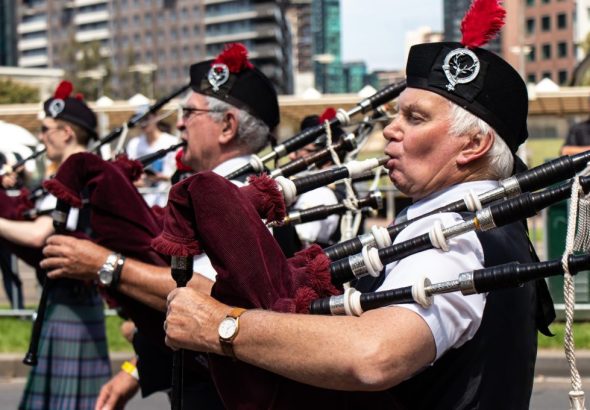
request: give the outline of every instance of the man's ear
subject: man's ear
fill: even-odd
[[[66,142],[69,143],[73,141],[75,142],[76,140],[76,136],[74,131],[69,125],[65,124],[63,125],[64,133],[66,136]]]
[[[231,142],[236,136],[238,131],[238,121],[236,113],[231,110],[225,113],[221,125],[222,126],[221,133],[219,139],[219,144],[227,144]]]
[[[465,165],[484,156],[492,147],[494,143],[494,137],[493,133],[489,132],[485,134],[480,132],[466,136],[467,140],[463,148],[456,159],[458,165]]]

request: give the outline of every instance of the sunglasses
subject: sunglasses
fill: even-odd
[[[59,126],[53,127],[49,127],[45,125],[41,125],[39,132],[41,134],[45,134],[51,131],[58,130],[56,129],[61,129],[63,128]]]

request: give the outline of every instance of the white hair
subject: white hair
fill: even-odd
[[[450,113],[449,117],[451,124],[450,131],[451,137],[457,137],[466,133],[475,131],[485,134],[491,133],[494,137],[494,144],[484,157],[488,162],[488,168],[489,176],[494,179],[504,179],[510,176],[512,172],[514,161],[513,155],[505,142],[491,126],[484,121],[453,102],[449,101],[450,107]]]
[[[208,105],[208,109],[212,111],[208,115],[216,122],[222,121],[224,114],[232,109],[237,113],[238,127],[236,138],[236,143],[245,144],[249,148],[251,153],[255,153],[261,150],[269,142],[269,128],[264,122],[245,111],[218,99],[210,96],[205,96]]]

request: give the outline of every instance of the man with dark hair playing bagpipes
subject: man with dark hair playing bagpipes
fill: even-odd
[[[111,375],[106,340],[102,300],[94,286],[82,282],[65,279],[53,281],[48,292],[47,314],[42,325],[37,364],[32,368],[19,409],[93,408],[101,387]],[[96,117],[80,96],[71,97],[72,85],[64,80],[58,87],[54,96],[44,103],[44,116],[39,136],[46,149],[47,158],[59,166],[73,154],[85,151],[89,140],[96,137]],[[52,217],[44,214],[33,221],[16,221],[0,218],[0,236],[6,241],[24,247],[36,248],[41,256],[40,251],[46,240],[54,231]],[[72,210],[67,220],[67,227],[71,230],[86,230],[84,211]],[[41,200],[40,209],[53,209],[56,205],[56,198],[50,195]]]
[[[249,155],[259,151],[269,142],[269,137],[279,122],[279,113],[277,95],[271,82],[248,61],[246,49],[239,43],[227,47],[216,60],[194,64],[190,69],[192,91],[182,109],[182,115],[177,124],[187,145],[184,149],[181,160],[195,171],[212,170],[220,175],[224,175],[248,163]],[[46,258],[41,265],[49,270],[49,277],[65,277],[83,280],[94,280],[112,251],[88,241],[57,235],[50,238],[44,250]],[[150,307],[164,311],[166,296],[176,285],[171,276],[169,267],[159,267],[128,258],[116,279],[101,280],[106,287],[115,282],[118,291]],[[128,366],[104,386],[98,401],[99,406],[122,407],[136,392],[141,384],[143,394],[143,384],[149,376],[142,376],[142,370],[139,365],[139,381],[131,376],[135,362],[131,362]],[[208,293],[216,273],[205,254],[194,259],[194,270],[201,275],[194,275],[188,286]],[[191,397],[185,397],[186,408],[217,408],[221,406],[211,385],[209,391],[198,391]],[[233,182],[240,186],[245,182],[244,178]]]
[[[168,346],[233,357],[236,362],[216,360],[227,376],[233,373],[232,363],[253,365],[293,381],[360,398],[343,404],[347,408],[471,409],[528,409],[533,384],[537,329],[546,331],[552,314],[542,315],[543,308],[552,308],[544,281],[527,284],[521,288],[467,297],[454,294],[438,295],[429,309],[413,304],[368,310],[359,317],[330,317],[280,313],[256,309],[241,310],[257,305],[247,297],[256,291],[247,284],[256,279],[228,261],[225,270],[233,273],[242,288],[227,296],[232,284],[218,277],[212,294],[225,296],[226,305],[206,294],[190,288],[175,289],[168,297],[167,342]],[[385,130],[389,175],[394,184],[415,202],[405,211],[409,220],[473,192],[479,194],[497,186],[496,180],[514,173],[517,147],[527,139],[527,88],[518,73],[498,56],[480,47],[501,28],[505,13],[496,0],[476,0],[462,23],[462,43],[430,43],[411,47],[407,68],[407,88],[398,99],[399,114]],[[484,234],[470,232],[456,237],[440,249],[426,250],[388,265],[373,288],[383,290],[414,284],[418,275],[427,274],[434,282],[455,279],[458,273],[512,261],[527,262],[533,260],[525,227],[520,221]],[[266,396],[272,401],[256,402],[259,396],[229,385],[219,390],[225,403],[232,403],[231,408],[295,408],[314,407],[310,396],[285,394],[286,383],[277,382],[281,387]],[[395,244],[429,231],[434,223],[449,226],[462,220],[462,214],[440,213],[413,222],[396,237]],[[266,233],[259,228],[257,238],[241,238],[244,249],[226,250],[247,255],[250,243],[263,248]],[[203,248],[209,243],[226,246],[213,228],[205,233],[199,229]],[[224,264],[223,252],[215,256],[217,263]],[[289,397],[289,403],[281,402],[280,397]],[[266,387],[256,386],[258,394]]]

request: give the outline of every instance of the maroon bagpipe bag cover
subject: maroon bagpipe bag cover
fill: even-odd
[[[211,172],[203,172],[194,175],[175,185],[170,192],[163,232],[152,244],[156,249],[164,253],[175,252],[186,255],[202,250],[208,255],[217,273],[211,296],[224,303],[249,309],[262,309],[294,313],[307,313],[309,304],[314,299],[340,293],[331,283],[329,272],[330,261],[317,246],[313,246],[287,259],[261,219],[265,215],[270,220],[280,220],[284,213],[284,204],[274,182],[266,176],[250,178],[250,186],[239,188],[227,180]],[[209,359],[212,376],[225,406],[229,409],[297,409],[312,405],[316,408],[385,408],[392,405],[387,395],[330,390],[309,386],[230,358],[210,354]]]

